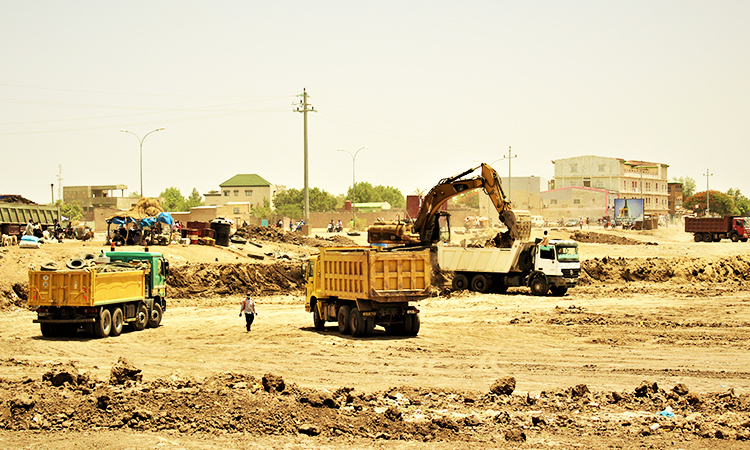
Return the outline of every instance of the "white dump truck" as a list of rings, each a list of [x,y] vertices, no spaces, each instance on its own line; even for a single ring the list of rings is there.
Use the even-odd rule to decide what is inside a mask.
[[[533,295],[545,295],[549,292],[558,296],[564,295],[568,289],[576,285],[580,274],[580,265],[577,242],[569,240],[547,240],[537,239],[533,242],[515,241],[510,248],[484,248],[457,246],[442,244],[437,245],[437,264],[442,271],[453,272],[452,287],[457,290],[466,289],[479,292],[505,292],[509,286],[529,286]]]

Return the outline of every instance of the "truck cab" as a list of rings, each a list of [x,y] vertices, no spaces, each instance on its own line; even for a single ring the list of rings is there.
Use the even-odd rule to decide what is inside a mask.
[[[564,295],[568,288],[576,286],[580,271],[580,264],[577,242],[569,240],[550,240],[545,246],[543,241],[535,246],[534,265],[534,270],[530,275],[530,281],[529,285],[535,295],[545,295],[548,288],[554,295]]]

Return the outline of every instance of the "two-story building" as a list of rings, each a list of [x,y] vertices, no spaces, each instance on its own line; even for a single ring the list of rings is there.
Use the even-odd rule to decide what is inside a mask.
[[[273,196],[276,191],[276,187],[260,176],[256,174],[238,174],[220,184],[220,190],[211,192],[204,194],[206,206],[214,206],[225,205],[229,203],[247,203],[253,208],[262,207],[266,199],[273,209]]]

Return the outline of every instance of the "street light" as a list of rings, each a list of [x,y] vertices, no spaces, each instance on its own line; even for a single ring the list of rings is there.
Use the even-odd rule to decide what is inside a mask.
[[[143,142],[148,135],[155,132],[160,131],[166,129],[163,127],[151,131],[142,137],[144,138],[139,138],[138,135],[128,130],[122,129],[119,131],[132,134],[139,140],[140,148],[140,190],[141,190],[140,194],[143,199],[145,196],[143,190],[143,177],[142,175],[143,171],[142,158],[142,154]]]
[[[352,188],[353,192],[352,199],[352,205],[353,219],[352,232],[356,226],[356,210],[354,205],[356,201],[355,168],[355,160],[357,155],[361,150],[365,149],[369,149],[369,147],[365,146],[359,149],[353,154],[347,150],[341,149],[337,149],[337,151],[345,152],[349,154],[352,158],[353,170],[352,168],[353,177]]]

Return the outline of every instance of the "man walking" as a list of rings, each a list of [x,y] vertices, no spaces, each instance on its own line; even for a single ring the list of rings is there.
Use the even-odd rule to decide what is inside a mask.
[[[240,313],[240,317],[245,314],[247,332],[251,332],[251,326],[254,320],[255,315],[257,314],[255,301],[251,296],[251,292],[247,292],[246,297],[243,299]]]

